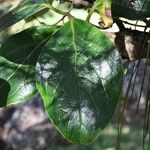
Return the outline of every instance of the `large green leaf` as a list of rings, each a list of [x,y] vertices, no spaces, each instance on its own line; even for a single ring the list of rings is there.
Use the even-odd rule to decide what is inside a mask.
[[[112,11],[113,17],[122,17],[133,20],[144,19],[148,17],[150,17],[150,0],[136,0],[132,1],[126,0],[111,0],[113,1],[112,6]]]
[[[47,2],[47,0],[23,0],[22,2],[8,13],[0,18],[0,30],[1,30],[20,21],[21,20],[26,18],[46,8],[45,7],[43,4]]]
[[[72,19],[57,31],[45,46],[37,64],[37,87],[44,101],[44,105],[47,113],[50,118],[56,127],[62,134],[66,138],[71,142],[75,143],[79,143],[86,144],[91,142],[98,136],[106,126],[111,119],[117,104],[121,91],[123,76],[123,72],[121,59],[119,53],[110,41],[101,31],[90,24],[86,22],[76,19]]]
[[[44,45],[53,32],[57,30],[57,27],[53,27],[48,26],[44,27],[34,27],[23,31],[19,33],[8,38],[2,45],[0,49],[0,78],[4,80],[0,81],[0,107],[5,106],[16,103],[25,101],[32,97],[37,91],[35,84],[35,65],[39,55],[41,52]]]

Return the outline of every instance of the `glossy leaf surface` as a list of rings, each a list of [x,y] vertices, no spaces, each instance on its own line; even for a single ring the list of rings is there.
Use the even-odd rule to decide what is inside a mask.
[[[112,2],[112,11],[113,17],[122,17],[133,20],[144,19],[150,17],[150,0],[136,0],[132,1],[126,0],[112,0],[113,4]]]
[[[61,134],[71,142],[75,143],[79,143],[86,144],[91,142],[98,136],[106,126],[110,120],[113,114],[117,104],[121,91],[123,76],[122,64],[120,56],[116,49],[110,41],[101,31],[90,24],[86,22],[79,20],[75,19],[71,19],[71,21],[67,23],[56,32],[46,45],[44,48],[40,58],[39,59],[36,67],[37,71],[37,86],[40,93],[44,101],[45,108],[48,115],[56,127],[61,133]]]
[[[46,8],[45,7],[43,4],[47,2],[47,0],[23,0],[22,2],[8,13],[5,15],[1,17],[0,18],[0,30],[1,30],[20,21],[21,20],[22,20],[42,10]]]
[[[37,91],[35,84],[35,65],[39,55],[41,52],[44,45],[53,32],[57,30],[57,27],[53,27],[48,26],[44,27],[36,27],[25,30],[19,33],[8,38],[2,45],[0,49],[0,56],[4,56],[0,58],[0,79],[1,77],[0,84],[0,107],[5,106],[16,103],[22,102],[32,97]]]

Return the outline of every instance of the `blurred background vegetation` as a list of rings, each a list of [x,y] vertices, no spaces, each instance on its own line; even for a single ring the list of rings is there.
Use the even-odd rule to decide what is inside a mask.
[[[37,94],[33,100],[23,104],[18,104],[5,109],[0,109],[0,150],[114,150],[117,144],[118,124],[118,113],[117,110],[110,124],[106,128],[103,133],[96,141],[89,145],[80,145],[68,143],[55,129],[52,124],[50,124],[48,119],[44,112],[43,107],[42,101]],[[142,83],[142,74],[144,70],[145,61],[143,60],[140,64],[140,68],[136,79],[130,87],[130,93],[128,98],[128,102],[126,106],[122,120],[123,124],[122,132],[120,140],[121,150],[143,150],[143,130],[144,114],[146,94],[150,89],[147,89],[148,71],[146,74],[144,85],[140,98],[140,103],[138,113],[136,113],[137,101],[139,97],[140,88]],[[22,21],[16,25],[11,27],[0,33],[0,44],[7,37],[12,34],[20,31],[33,25],[40,25],[37,19],[25,25],[25,21]],[[19,0],[0,0],[0,17],[7,12],[19,2]],[[125,77],[123,89],[123,95],[124,97],[127,88],[131,77],[131,69],[136,62],[132,62],[129,66],[128,73]],[[150,138],[146,137],[145,149],[148,150],[148,143],[150,143],[149,139]],[[124,63],[126,67],[126,60]],[[150,70],[149,66],[147,70]],[[134,91],[132,89],[134,85]]]

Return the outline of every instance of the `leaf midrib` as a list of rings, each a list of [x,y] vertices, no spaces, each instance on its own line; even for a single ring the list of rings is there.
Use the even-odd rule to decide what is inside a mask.
[[[75,64],[74,68],[75,66],[75,76],[77,84],[77,105],[79,113],[80,127],[81,130],[82,126],[84,126],[83,123],[81,110],[80,105],[80,98],[79,83],[78,75],[77,70],[78,72],[77,67],[77,53],[78,55],[77,48],[75,38],[76,32],[75,34],[74,20],[72,17],[70,20],[71,29],[72,33],[72,43],[74,51],[74,56]]]

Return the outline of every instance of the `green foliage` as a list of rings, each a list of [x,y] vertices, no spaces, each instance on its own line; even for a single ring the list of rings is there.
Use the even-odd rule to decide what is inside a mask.
[[[35,74],[34,67],[26,65],[18,64],[14,64],[13,62],[9,62],[9,61],[1,57],[0,58],[0,78],[3,79],[2,84],[0,84],[0,90],[2,90],[1,94],[0,95],[2,95],[2,92],[6,90],[7,91],[3,99],[0,100],[0,106],[5,106],[16,103],[21,102],[22,102],[27,99],[28,99],[33,96],[36,92],[35,79]],[[6,82],[6,86],[5,84]]]
[[[37,86],[42,96],[47,113],[60,132],[70,141],[76,143],[82,143],[84,144],[89,143],[95,139],[101,132],[101,131],[107,124],[110,120],[116,107],[121,91],[123,73],[122,64],[118,51],[115,48],[105,35],[96,28],[89,24],[83,21],[75,19],[71,19],[70,22],[66,23],[60,30],[53,35],[53,36],[47,43],[43,49],[43,53],[41,54],[37,64]]]
[[[47,2],[47,0],[23,0],[21,3],[7,14],[1,17],[0,20],[0,30],[5,28],[18,22],[21,20],[22,20],[46,8],[43,4]]]
[[[39,27],[33,27],[25,30],[19,33],[12,36],[11,36],[3,42],[0,48],[0,56],[4,57],[10,61],[14,62],[14,63],[26,65],[31,65],[35,66],[37,61],[38,57],[42,50],[42,47],[46,44],[48,40],[51,36],[58,28],[57,26],[41,26]],[[25,57],[22,57],[23,56]]]
[[[140,20],[144,19],[148,17],[150,17],[150,0],[140,0],[136,1],[136,0],[135,1],[123,0],[113,0],[112,7],[112,12],[113,16],[118,17],[122,17],[133,20]]]
[[[121,57],[117,49],[105,34],[97,28],[88,22],[91,15],[97,8],[97,3],[90,10],[87,21],[76,19],[68,12],[63,12],[52,5],[51,1],[43,0],[25,0],[7,14],[0,18],[0,30],[1,30],[44,9],[49,9],[68,18],[68,22],[63,24],[61,28],[55,25],[51,26],[47,26],[33,27],[23,31],[10,37],[2,43],[0,50],[0,108],[8,105],[25,101],[32,97],[38,91],[42,96],[46,112],[56,127],[62,134],[66,138],[71,142],[76,143],[88,144],[97,138],[110,121],[113,115],[119,99],[121,92],[123,77],[123,69]],[[127,16],[127,18],[131,18],[130,15],[131,12],[126,12],[125,7],[121,4],[120,14],[116,14],[114,7],[118,7],[118,1],[113,1],[112,10],[114,15],[110,17],[114,18],[118,16],[126,17],[122,12],[125,11]],[[149,14],[149,1],[147,1],[148,6],[144,8],[140,19],[146,18]],[[105,16],[105,8],[103,7],[99,11]],[[139,11],[136,6],[133,11]],[[134,9],[130,7],[127,7],[130,11]],[[135,19],[139,17],[138,15]]]
[[[34,95],[37,91],[35,83],[35,65],[39,55],[41,53],[43,45],[45,44],[50,37],[53,32],[57,30],[57,27],[54,27],[47,26],[43,27],[34,27],[23,31],[10,37],[1,45],[0,50],[0,78],[4,80],[0,85],[0,89],[1,93],[0,95],[4,95],[2,94],[5,88],[7,89],[6,91],[5,98],[0,99],[0,105],[1,107],[20,102],[27,100]],[[5,81],[8,85],[9,86],[5,86]]]

